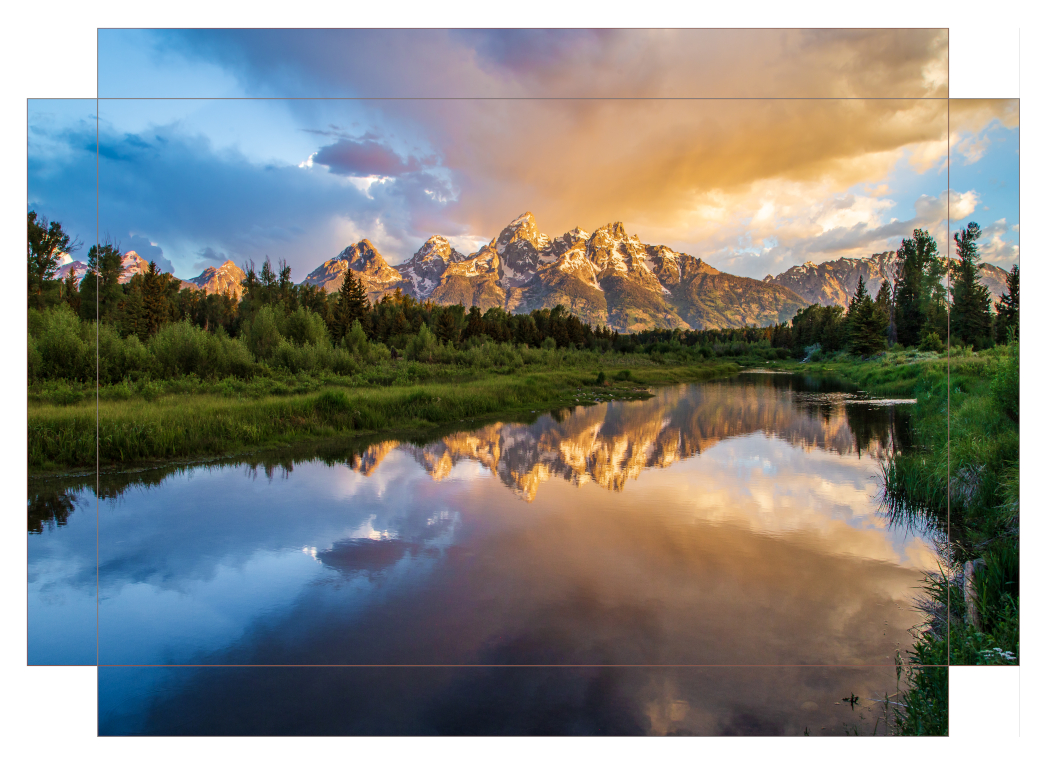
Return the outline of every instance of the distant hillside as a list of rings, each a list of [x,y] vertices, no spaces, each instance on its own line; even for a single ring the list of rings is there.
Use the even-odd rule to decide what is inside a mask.
[[[799,266],[794,266],[776,277],[767,275],[763,281],[789,288],[809,304],[814,303],[824,305],[847,305],[856,290],[859,278],[863,277],[868,291],[874,296],[878,291],[883,279],[894,280],[897,263],[896,253],[891,251],[874,254],[864,258],[842,258],[817,264],[809,262]],[[994,301],[1007,291],[1006,282],[1006,271],[994,265],[983,263],[979,266],[982,281],[991,293]]]

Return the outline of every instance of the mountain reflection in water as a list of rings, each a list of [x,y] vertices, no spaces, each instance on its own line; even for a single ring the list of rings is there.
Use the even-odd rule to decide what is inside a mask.
[[[100,733],[284,733],[288,734],[585,733],[801,734],[804,725],[840,733],[848,718],[834,702],[853,691],[864,698],[891,685],[894,652],[911,644],[907,630],[920,620],[910,601],[933,554],[924,539],[891,526],[877,511],[876,458],[908,443],[905,405],[881,405],[842,385],[784,375],[748,374],[721,381],[659,389],[651,399],[561,410],[521,422],[491,422],[420,443],[390,441],[295,449],[255,461],[229,460],[102,476],[98,532]],[[30,484],[30,662],[75,662],[94,650],[95,517],[92,490],[72,478]]]
[[[409,452],[435,481],[445,479],[462,459],[479,462],[527,501],[533,500],[540,485],[555,476],[581,486],[590,481],[617,492],[646,469],[663,468],[706,451],[721,440],[761,431],[806,449],[817,448],[843,454],[865,455],[875,459],[900,446],[908,430],[907,416],[892,406],[882,406],[845,392],[796,392],[794,377],[768,374],[705,384],[695,388],[687,385],[662,390],[652,399],[635,402],[617,402],[554,412],[532,424],[494,423],[473,431],[452,434],[423,446],[387,441],[374,443],[348,461],[355,471],[371,476],[392,449]]]

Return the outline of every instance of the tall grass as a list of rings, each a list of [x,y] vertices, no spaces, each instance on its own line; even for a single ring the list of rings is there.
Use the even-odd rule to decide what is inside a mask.
[[[251,398],[204,392],[185,392],[160,396],[145,404],[137,398],[102,400],[99,405],[98,450],[102,465],[219,454],[266,445],[390,429],[421,430],[440,424],[526,409],[576,404],[577,388],[593,387],[596,377],[584,371],[570,370],[514,375],[476,375],[466,384],[435,382],[397,386],[314,386],[311,390]],[[92,401],[68,405],[40,403],[29,408],[29,465],[39,470],[94,465],[95,455],[95,413]],[[702,367],[654,368],[633,371],[632,381],[621,381],[599,389],[607,397],[642,397],[648,394],[636,385],[696,380],[738,370],[734,364],[709,364]]]
[[[908,684],[898,730],[903,734],[947,734],[947,669],[942,665],[1015,665],[1019,660],[1019,347],[1016,343],[975,353],[968,348],[953,349],[951,359],[934,353],[892,352],[861,364],[841,356],[815,366],[850,378],[872,392],[916,398],[913,416],[916,447],[883,462],[883,508],[890,522],[919,526],[939,534],[942,571],[929,577],[923,607],[930,615],[910,654],[898,665]],[[979,618],[975,621],[967,611],[962,577],[965,562],[979,560],[973,580]]]

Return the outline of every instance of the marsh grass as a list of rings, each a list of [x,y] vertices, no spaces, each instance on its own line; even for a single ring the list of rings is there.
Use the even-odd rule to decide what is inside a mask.
[[[1019,344],[974,353],[970,348],[954,348],[950,358],[934,352],[892,351],[861,363],[843,355],[807,366],[814,372],[839,374],[878,394],[916,398],[913,414],[915,446],[882,462],[882,509],[890,523],[928,530],[939,538],[940,571],[927,575],[922,594],[915,604],[928,616],[907,655],[898,657],[898,670],[905,687],[898,701],[895,732],[906,735],[939,735],[948,734],[948,665],[1014,665],[1019,664]],[[963,575],[964,562],[977,559],[983,560],[974,577],[981,628],[974,628],[966,608]]]
[[[462,422],[489,415],[588,403],[599,400],[649,397],[645,386],[697,380],[734,372],[739,367],[728,362],[684,367],[650,367],[633,371],[631,379],[609,382],[594,390],[592,374],[584,371],[546,371],[523,375],[473,374],[465,380],[399,385],[354,387],[307,379],[265,396],[228,395],[202,383],[187,383],[188,389],[165,388],[150,399],[147,385],[128,396],[123,392],[103,396],[98,405],[98,453],[101,466],[222,454],[269,445],[290,444],[304,440],[391,430],[424,430],[443,423]],[[35,472],[91,466],[95,463],[95,407],[93,399],[74,404],[32,403],[29,408],[28,427],[29,465]]]

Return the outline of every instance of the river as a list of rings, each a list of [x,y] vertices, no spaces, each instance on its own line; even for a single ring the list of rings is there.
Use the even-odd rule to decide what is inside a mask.
[[[658,388],[652,398],[533,414],[532,421],[473,421],[428,442],[377,441],[114,474],[84,477],[29,481],[29,664],[99,664],[99,734],[588,734],[819,735],[872,730],[877,707],[867,700],[897,691],[893,657],[911,645],[909,630],[922,620],[912,604],[925,570],[936,566],[928,538],[890,524],[879,511],[878,458],[908,443],[907,403],[874,399],[841,382],[785,374],[747,373],[706,383]]]

